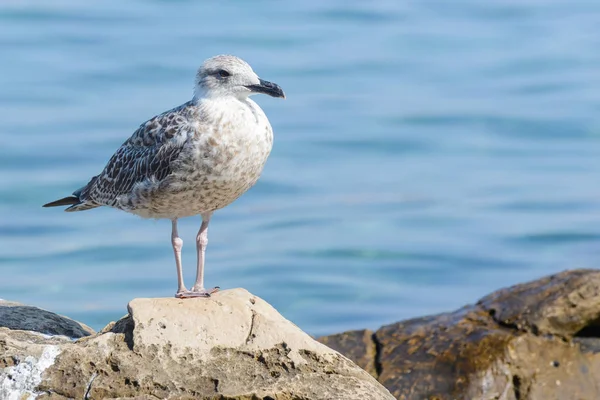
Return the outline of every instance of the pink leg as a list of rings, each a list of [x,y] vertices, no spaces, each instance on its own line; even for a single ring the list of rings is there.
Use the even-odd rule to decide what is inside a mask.
[[[176,297],[181,293],[188,292],[188,291],[184,284],[183,277],[181,259],[181,252],[183,243],[182,239],[178,235],[177,223],[177,219],[172,219],[172,235],[171,237],[173,249],[175,257],[177,273],[178,284],[178,288],[177,292]]]
[[[172,221],[172,243],[175,256],[177,270],[178,286],[178,290],[174,297],[181,298],[206,297],[210,296],[210,292],[209,294],[194,291],[190,291],[185,287],[183,279],[181,259],[181,251],[183,243],[182,239],[179,237],[177,229],[177,218]]]
[[[195,283],[190,291],[198,296],[203,296],[208,297],[220,289],[217,287],[207,290],[204,287],[204,274],[205,254],[208,241],[207,232],[209,223],[212,213],[202,214],[202,223],[197,235],[196,241],[197,245],[197,275]]]

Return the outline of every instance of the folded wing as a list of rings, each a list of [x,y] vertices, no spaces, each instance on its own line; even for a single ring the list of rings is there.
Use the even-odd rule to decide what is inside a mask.
[[[92,178],[87,185],[74,192],[72,196],[49,203],[45,206],[72,205],[64,211],[80,211],[104,205],[109,206],[115,206],[119,200],[120,196],[130,194],[136,185],[145,182],[160,182],[169,176],[188,139],[193,132],[186,113],[189,102],[179,107],[152,118],[140,126],[128,140],[116,151],[100,174]]]

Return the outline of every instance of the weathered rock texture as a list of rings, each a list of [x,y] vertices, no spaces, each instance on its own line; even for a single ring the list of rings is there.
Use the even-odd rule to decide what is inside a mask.
[[[0,372],[0,392],[18,399],[29,394],[39,394],[39,399],[106,399],[125,398],[148,399],[226,399],[254,400],[365,399],[393,399],[389,392],[371,376],[340,354],[317,342],[283,317],[267,303],[242,289],[219,292],[208,299],[135,299],[128,305],[129,315],[120,321],[111,324],[98,334],[72,342],[58,337],[48,338],[29,332],[0,329],[0,367],[5,366],[4,372]]]
[[[317,340],[337,351],[341,352],[376,378],[379,376],[378,366],[376,360],[376,343],[374,340],[373,331],[368,330],[363,330],[351,331],[336,335],[322,337]]]
[[[468,306],[454,312],[413,319],[382,327],[373,334],[368,331],[349,332],[318,339],[346,355],[368,371],[372,372],[399,399],[422,400],[488,399],[507,400],[584,400],[600,399],[600,270],[574,270],[543,278],[539,280],[501,290],[483,298],[477,304]]]
[[[37,332],[50,335],[63,335],[72,338],[79,338],[96,333],[91,328],[86,325],[65,317],[36,307],[24,305],[20,303],[6,301],[0,299],[0,327],[5,327],[11,329],[25,330]]]

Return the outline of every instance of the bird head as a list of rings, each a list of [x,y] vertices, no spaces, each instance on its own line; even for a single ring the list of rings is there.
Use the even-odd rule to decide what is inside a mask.
[[[235,56],[229,55],[220,55],[207,59],[198,70],[195,83],[195,97],[234,96],[243,99],[251,95],[261,93],[274,97],[285,98],[285,94],[279,85],[259,78],[247,62]]]

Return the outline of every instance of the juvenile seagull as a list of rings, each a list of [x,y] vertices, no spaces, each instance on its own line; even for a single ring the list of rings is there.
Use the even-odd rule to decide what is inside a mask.
[[[229,55],[219,55],[206,60],[196,74],[194,95],[192,100],[152,118],[141,125],[116,152],[99,175],[93,177],[87,185],[75,191],[73,195],[44,205],[49,207],[70,205],[65,211],[81,211],[103,206],[109,206],[147,218],[169,218],[172,222],[171,239],[177,271],[178,289],[175,296],[179,298],[208,297],[219,288],[204,289],[204,265],[208,225],[213,212],[230,204],[256,183],[272,148],[273,134],[271,126],[264,112],[249,96],[260,93],[285,99],[285,95],[279,85],[260,79],[245,60]],[[177,232],[177,219],[201,214],[202,222],[196,238],[197,252],[197,275],[195,283],[190,290],[185,287],[182,274],[181,253],[183,242]]]

